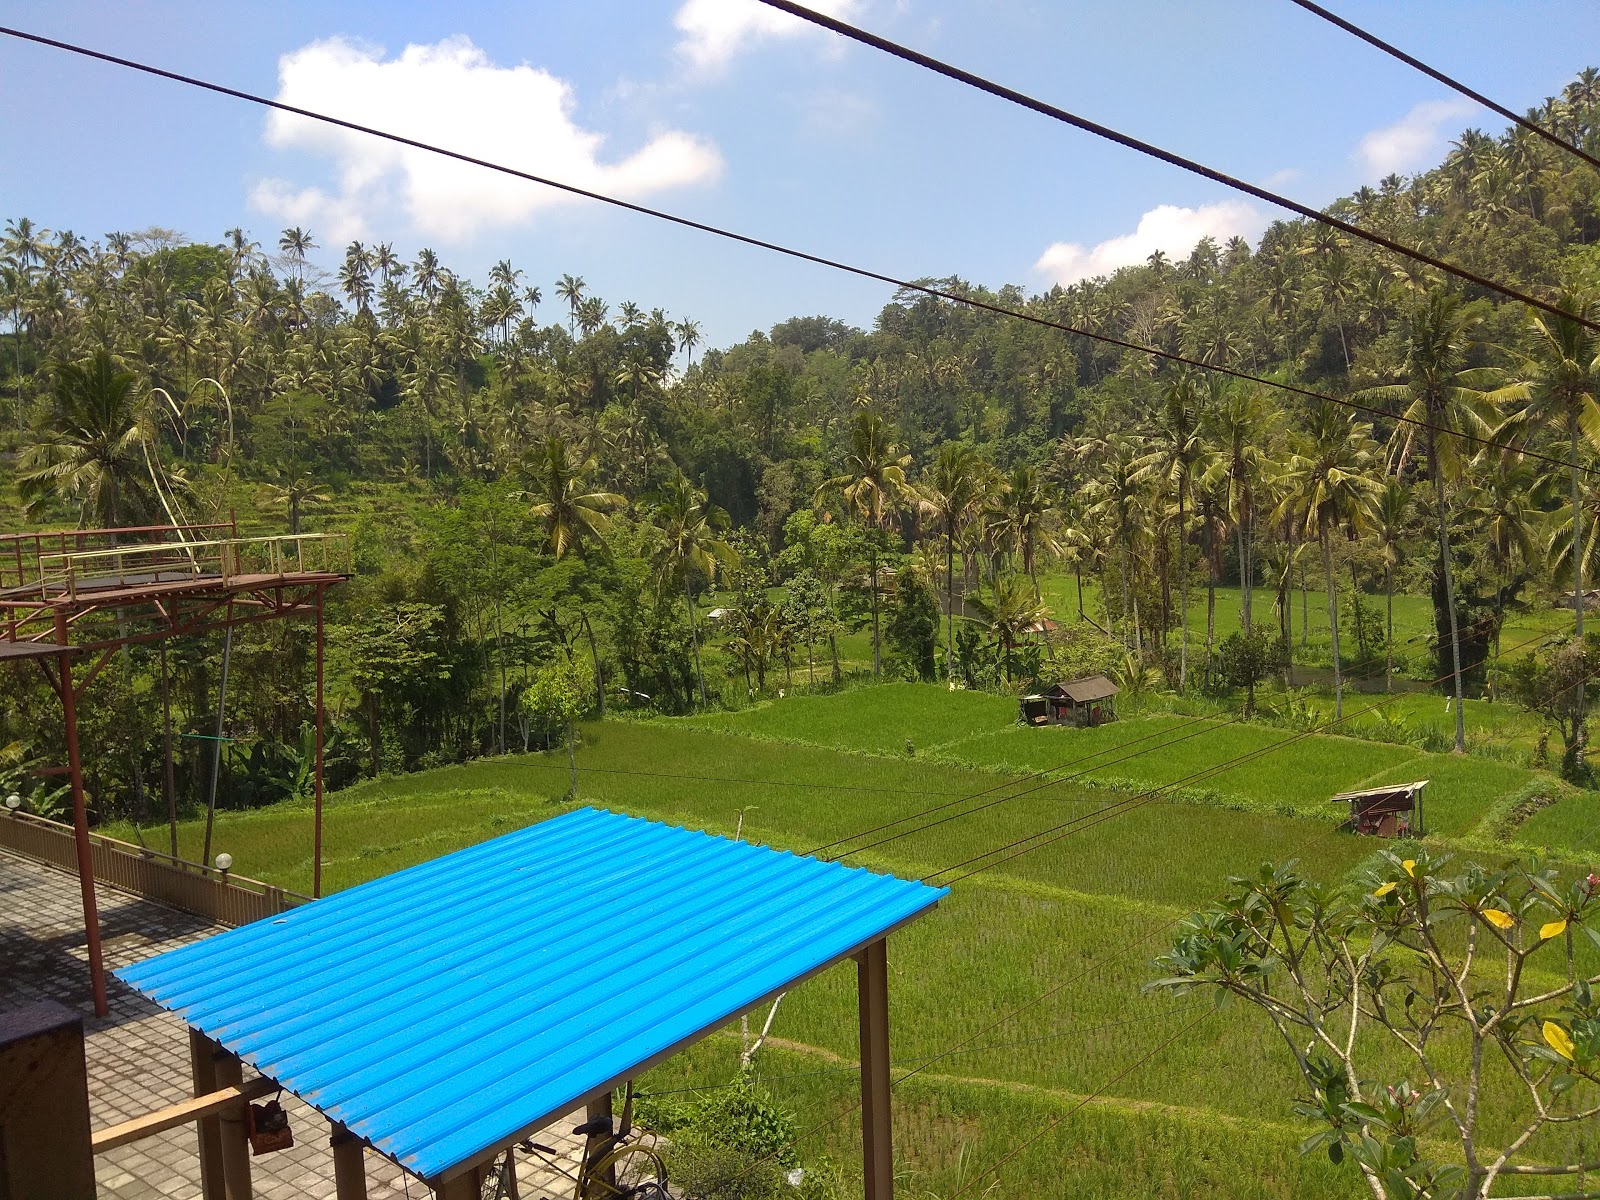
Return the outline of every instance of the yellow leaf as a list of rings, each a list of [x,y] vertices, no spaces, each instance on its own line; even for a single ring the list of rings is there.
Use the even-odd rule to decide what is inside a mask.
[[[1408,876],[1415,877],[1415,873],[1414,869],[1416,864],[1415,860],[1408,859],[1402,862],[1403,869],[1407,872]]]
[[[1561,935],[1567,927],[1567,922],[1564,918],[1544,924],[1540,930],[1541,939],[1547,940]]]
[[[1386,882],[1377,888],[1373,895],[1376,898],[1380,898],[1395,890],[1397,885],[1393,882]]]
[[[1502,910],[1494,909],[1487,909],[1482,914],[1484,920],[1501,930],[1510,929],[1515,923],[1515,918],[1510,914]]]
[[[1559,1025],[1550,1021],[1545,1021],[1542,1028],[1544,1040],[1558,1054],[1570,1061],[1575,1059],[1575,1045],[1568,1033]]]

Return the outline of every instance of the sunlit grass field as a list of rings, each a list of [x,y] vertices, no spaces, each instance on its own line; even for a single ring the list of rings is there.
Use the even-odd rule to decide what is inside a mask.
[[[1294,1151],[1308,1130],[1288,1108],[1297,1081],[1265,1022],[1245,1008],[1218,1013],[1140,991],[1179,918],[1217,893],[1226,874],[1248,872],[1264,861],[1298,858],[1307,872],[1330,881],[1355,877],[1378,845],[1338,831],[1331,792],[1364,783],[1430,777],[1429,822],[1443,834],[1472,833],[1507,801],[1544,777],[1502,764],[1344,738],[1296,737],[1280,729],[1162,716],[1126,720],[1095,730],[1019,728],[1012,700],[923,685],[888,685],[774,701],[736,714],[585,725],[578,757],[581,801],[731,836],[742,817],[745,838],[804,852],[962,796],[939,816],[973,812],[849,857],[853,863],[918,878],[1090,813],[1107,819],[955,884],[936,912],[896,935],[891,944],[894,1059],[911,1066],[977,1033],[972,1045],[914,1077],[896,1094],[897,1139],[906,1195],[948,1195],[1028,1136],[1041,1137],[1005,1166],[995,1196],[1360,1196],[1356,1178]],[[564,811],[565,754],[511,756],[362,784],[329,798],[324,852],[327,887],[340,889]],[[808,1131],[856,1099],[854,975],[847,966],[822,974],[786,999],[759,1068],[769,1088]],[[305,890],[311,871],[309,808],[297,804],[218,816],[213,850],[232,853],[238,873]],[[736,1044],[726,1034],[652,1071],[644,1086],[659,1091],[724,1084],[735,1074]],[[1591,801],[1574,795],[1538,813],[1554,844],[1576,851]],[[802,1152],[854,1162],[856,1130],[848,1116],[811,1134]],[[1257,750],[1258,761],[1200,784],[1176,801],[1138,793]],[[197,856],[203,829],[195,821],[182,828],[184,852]],[[1149,1065],[1117,1078],[1131,1061],[1173,1037]],[[1045,1132],[1085,1096],[1102,1088],[1104,1095]],[[1490,1136],[1500,1136],[1492,1101],[1508,1080],[1490,1084]],[[986,1028],[1015,1008],[1020,1018]]]

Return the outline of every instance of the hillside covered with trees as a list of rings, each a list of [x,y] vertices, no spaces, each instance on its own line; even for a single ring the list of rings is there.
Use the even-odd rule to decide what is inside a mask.
[[[8,474],[0,514],[8,528],[160,523],[167,488],[192,521],[228,515],[259,532],[348,531],[359,576],[334,594],[329,633],[334,782],[543,744],[552,672],[578,683],[586,711],[680,712],[864,671],[1006,689],[1072,664],[1111,668],[1177,692],[1246,690],[1305,654],[1312,592],[1322,593],[1335,697],[1351,674],[1396,673],[1477,693],[1492,681],[1507,615],[1591,586],[1600,520],[1600,337],[1582,323],[1459,289],[1433,272],[1307,221],[1277,222],[1254,247],[1239,238],[1041,294],[941,279],[942,290],[1272,381],[1248,382],[913,292],[894,296],[867,331],[824,316],[795,317],[728,348],[706,348],[694,320],[502,262],[481,282],[459,277],[428,248],[406,261],[389,245],[350,244],[334,277],[314,269],[315,231],[291,229],[261,241],[236,228],[215,245],[159,229],[90,238],[11,218],[0,258],[0,437]],[[1466,130],[1437,169],[1362,189],[1329,207],[1348,221],[1600,319],[1600,174],[1519,129],[1501,136]],[[175,727],[196,732],[215,722],[218,645],[138,652],[98,679],[83,712],[100,812],[141,813],[162,775],[162,709],[147,698],[169,690]],[[311,698],[306,630],[267,626],[233,647],[225,805],[261,805],[302,788]],[[0,700],[0,772],[61,758],[47,683],[19,672]],[[1589,69],[1533,116],[1563,137],[1600,153],[1600,73]],[[1432,638],[1397,645],[1391,601],[1408,593],[1431,599]],[[1504,680],[1529,692],[1561,670],[1560,649],[1542,649]],[[177,779],[181,800],[198,800],[209,758],[189,740]],[[1583,720],[1563,724],[1567,774],[1585,775]],[[1241,591],[1237,629],[1218,633],[1222,588]],[[1045,577],[1072,579],[1073,610],[1047,603]],[[1050,615],[1064,627],[1053,640],[1032,635]]]

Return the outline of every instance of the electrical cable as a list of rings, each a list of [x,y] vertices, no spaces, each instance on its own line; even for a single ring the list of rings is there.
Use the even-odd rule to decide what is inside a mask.
[[[1600,171],[1600,160],[1541,125],[1516,113],[1479,92],[1310,0],[1290,0],[1300,7],[1433,79],[1458,93],[1582,160]]]
[[[183,74],[7,26],[0,26],[0,34],[169,80],[438,155],[696,231],[930,297],[1082,337],[1111,346],[1320,401],[1486,446],[1593,475],[1597,469],[1531,450],[1340,397],[1084,329],[924,283],[919,283],[720,227],[400,135]],[[1568,318],[1573,315],[1528,297],[1525,302]]]
[[[828,15],[789,0],[759,0],[763,4],[970,87],[1261,200],[1514,300],[1600,331],[1600,323],[1453,264],[1272,191],[1118,131]]]

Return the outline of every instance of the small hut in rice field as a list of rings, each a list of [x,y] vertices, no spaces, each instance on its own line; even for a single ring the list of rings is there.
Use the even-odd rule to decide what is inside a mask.
[[[1107,676],[1098,674],[1055,685],[1043,692],[1022,697],[1020,701],[1022,723],[1028,725],[1059,725],[1082,727],[1094,727],[1115,719],[1115,698],[1119,689]]]

